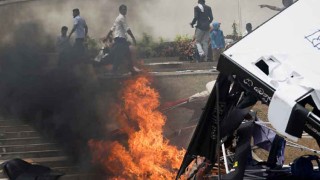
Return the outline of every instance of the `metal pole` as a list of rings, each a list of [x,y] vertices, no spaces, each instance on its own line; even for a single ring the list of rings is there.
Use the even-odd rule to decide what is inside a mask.
[[[217,81],[215,85],[216,87],[216,101],[217,117],[216,115],[217,119],[216,118],[217,122],[217,147],[218,145],[217,149],[217,153],[218,159],[217,157],[218,161],[217,161],[218,163],[218,180],[221,180],[221,176],[220,161],[220,146],[221,142],[220,137],[220,124],[219,120],[220,122],[219,115],[219,84]]]
[[[228,175],[229,171],[227,160],[225,146],[223,142],[222,146],[222,150],[224,161],[226,172]]]
[[[242,19],[241,4],[241,0],[238,0],[238,9],[239,23],[239,35],[242,36]]]

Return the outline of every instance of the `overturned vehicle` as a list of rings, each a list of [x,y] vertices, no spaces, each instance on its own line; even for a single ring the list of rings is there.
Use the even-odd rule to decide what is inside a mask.
[[[283,149],[286,144],[286,140],[294,143],[306,133],[320,143],[320,18],[318,12],[320,0],[299,0],[283,11],[246,36],[222,54],[219,60],[217,68],[220,72],[189,145],[177,175],[177,179],[183,176],[189,179],[195,178],[230,179],[283,179],[287,178],[308,179],[320,179],[319,170],[314,169],[312,164],[304,164],[300,167],[312,166],[308,169],[299,169],[298,162],[294,162],[291,166],[284,166],[282,158]],[[258,130],[263,130],[266,137],[270,142],[268,161],[264,164],[252,163],[252,137],[255,145],[264,138],[256,137]],[[268,119],[270,126],[259,120],[251,109],[259,101],[268,106]],[[304,157],[309,160],[319,160],[315,157]],[[236,144],[233,150],[226,150],[233,146],[235,140]],[[270,141],[269,132],[274,135]],[[314,153],[320,152],[310,149]]]

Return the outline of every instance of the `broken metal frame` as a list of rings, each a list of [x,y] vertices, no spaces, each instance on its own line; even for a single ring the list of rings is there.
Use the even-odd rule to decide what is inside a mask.
[[[270,102],[275,91],[275,89],[271,87],[267,84],[238,64],[238,63],[224,55],[221,55],[217,68],[221,73],[233,76],[237,76],[237,78],[241,81],[237,81],[241,87],[245,88],[247,92],[253,93],[255,97],[259,99],[263,104],[269,105]],[[287,132],[301,138],[304,131],[311,135],[320,145],[320,117],[315,114],[311,112],[301,105],[297,103],[297,104],[292,111],[286,131]],[[297,102],[300,100],[298,98]]]
[[[219,83],[219,95],[217,95],[217,86],[215,85],[211,93],[192,138],[181,166],[178,172],[176,179],[179,179],[189,164],[195,159],[196,155],[204,157],[212,164],[206,169],[207,173],[214,165],[217,160],[217,151],[220,150],[220,145],[225,142],[228,138],[232,136],[234,131],[238,129],[245,116],[249,112],[251,103],[257,103],[255,99],[251,102],[250,95],[244,95],[243,93],[245,90],[233,81],[238,81],[237,77],[234,79],[226,74],[220,73],[215,84]],[[219,129],[221,137],[217,137],[218,133],[218,129]],[[217,127],[219,121],[220,128]],[[242,169],[240,173],[245,173]]]
[[[216,157],[220,150],[220,145],[238,129],[244,118],[244,114],[249,113],[244,109],[248,109],[259,101],[267,105],[269,105],[275,90],[267,84],[258,78],[231,59],[224,55],[221,55],[218,64],[217,69],[220,73],[216,81],[219,85],[219,93],[217,96],[217,86],[214,87],[192,138],[177,176],[177,180],[183,174],[185,169],[193,160],[196,154],[202,156],[211,161],[214,165],[219,158]],[[303,131],[307,132],[320,143],[320,122],[315,114],[310,112],[300,104],[299,105],[297,99],[297,104],[291,113],[290,119],[286,130],[297,137],[302,137]],[[217,137],[218,133],[218,129],[223,131],[221,137]],[[242,96],[250,97],[248,101],[243,103],[245,97]],[[218,123],[222,124],[221,129],[217,127]],[[239,105],[242,100],[242,105],[240,108]],[[242,170],[240,174],[245,172]],[[219,100],[218,104],[215,102]]]

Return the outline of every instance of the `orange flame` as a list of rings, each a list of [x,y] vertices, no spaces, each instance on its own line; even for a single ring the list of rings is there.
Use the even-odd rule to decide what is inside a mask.
[[[175,146],[169,145],[169,141],[163,138],[163,127],[166,121],[166,117],[157,110],[159,106],[159,93],[150,86],[150,78],[141,75],[126,81],[125,86],[121,93],[122,97],[123,105],[118,107],[118,113],[116,113],[116,117],[122,129],[128,136],[128,144],[124,145],[119,142],[109,142],[90,140],[89,145],[93,154],[93,161],[102,164],[107,171],[113,173],[113,179],[175,179],[176,171],[179,167],[185,152],[184,150],[178,150]]]

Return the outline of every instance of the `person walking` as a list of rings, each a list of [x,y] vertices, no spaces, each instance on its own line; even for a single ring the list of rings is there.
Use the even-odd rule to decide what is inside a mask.
[[[192,28],[193,28],[196,23],[195,37],[197,49],[202,60],[207,61],[208,50],[210,38],[210,24],[213,20],[213,17],[211,7],[210,7],[205,4],[205,0],[198,0],[198,5],[194,7],[194,17],[191,23],[190,24]]]
[[[133,61],[130,52],[130,47],[129,49],[130,44],[127,39],[127,33],[131,38],[132,40],[134,45],[136,45],[136,40],[132,32],[127,23],[126,17],[127,13],[127,6],[123,4],[119,6],[119,12],[120,14],[118,16],[115,20],[114,24],[110,30],[105,39],[109,39],[114,32],[114,43],[110,51],[110,58],[112,58],[113,66],[113,73],[117,73],[120,63],[124,61],[126,59],[128,62],[128,67],[133,76],[135,74],[139,71],[133,65]]]
[[[88,33],[88,27],[85,20],[80,15],[80,10],[76,8],[77,9],[73,9],[73,14],[74,20],[73,18],[74,23],[73,27],[68,37],[69,37],[70,40],[72,34],[75,32],[75,42],[73,46],[76,56],[79,57],[83,56],[85,52],[85,48],[86,49],[84,45],[85,39],[87,37]]]

